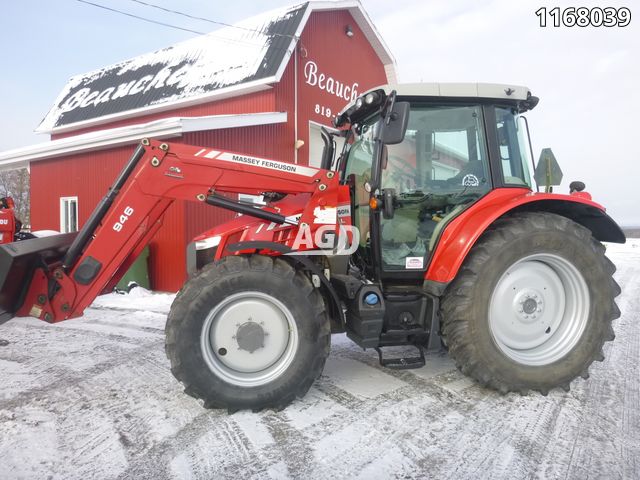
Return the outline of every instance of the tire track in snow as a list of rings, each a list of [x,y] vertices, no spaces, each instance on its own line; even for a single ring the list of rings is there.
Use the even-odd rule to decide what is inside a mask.
[[[316,389],[334,401],[338,405],[345,407],[348,409],[357,409],[362,407],[363,401],[359,399],[347,391],[332,384],[327,376],[323,375],[313,384],[312,388]]]
[[[46,384],[31,388],[22,392],[16,397],[4,401],[0,401],[0,409],[12,409],[30,402],[37,399],[51,395],[55,391],[74,386],[86,380],[87,377],[98,375],[108,370],[131,361],[131,357],[139,356],[145,352],[161,348],[155,341],[153,344],[144,344],[126,351],[122,352],[113,351],[115,359],[99,363],[90,368],[78,371],[64,370],[56,366],[52,366],[47,372],[47,376],[58,377]]]
[[[130,462],[126,470],[116,477],[121,480],[128,480],[132,478],[152,478],[157,479],[170,478],[170,463],[172,459],[180,454],[191,445],[195,444],[200,437],[210,432],[217,432],[218,424],[211,421],[212,413],[204,411],[175,434],[153,445],[147,452]]]
[[[3,326],[3,336],[10,342],[4,347],[0,348],[0,360],[6,360],[25,370],[33,386],[19,391],[18,396],[0,401],[0,408],[12,408],[18,404],[40,396],[48,391],[67,387],[76,384],[86,376],[95,375],[124,362],[131,356],[135,356],[156,348],[160,348],[161,332],[153,331],[133,325],[123,325],[128,329],[123,332],[118,326],[117,333],[92,329],[91,324],[95,323],[108,329],[113,327],[106,322],[95,322],[85,318],[60,325],[54,325],[31,319],[18,319]],[[92,309],[87,309],[90,318]],[[51,357],[56,358],[56,362],[51,362]],[[70,344],[72,348],[64,348]],[[144,335],[139,337],[138,332]]]
[[[497,424],[490,439],[495,438],[501,440],[495,443],[484,441],[481,448],[477,448],[470,458],[471,468],[462,473],[460,478],[483,478],[500,479],[525,478],[530,472],[535,471],[546,447],[547,441],[554,431],[558,412],[563,408],[563,401],[557,402],[543,398],[534,398],[530,399],[537,403],[535,410],[535,415],[528,415],[520,405],[515,408],[511,405],[504,413],[503,420]],[[482,441],[482,436],[477,439]]]
[[[284,415],[277,413],[265,416],[263,420],[265,423],[276,443],[274,447],[279,453],[278,457],[282,458],[283,461],[286,466],[288,475],[293,478],[308,478],[309,469],[312,468],[315,462],[314,453],[309,441],[303,433],[291,425]]]
[[[139,309],[127,307],[109,306],[99,305],[94,303],[90,307],[91,310],[103,311],[112,312],[114,311],[128,313],[139,313],[140,311]],[[144,310],[145,312],[154,313],[166,316],[168,313],[168,309],[162,308],[157,309],[151,308],[145,308]]]
[[[179,393],[176,385],[174,391],[154,385],[145,385],[145,380],[154,379],[158,383],[172,382],[165,361],[161,364],[154,358],[149,358],[149,354],[135,356],[131,363],[118,365],[95,376],[87,376],[80,381],[65,385],[32,399],[23,405],[10,410],[19,413],[26,409],[46,412],[55,418],[56,441],[52,447],[55,451],[55,467],[42,466],[40,474],[33,476],[45,478],[49,471],[57,472],[61,478],[109,478],[126,467],[128,454],[145,448],[150,439],[162,433],[157,426],[162,420],[163,403],[176,403],[175,398]],[[30,449],[30,443],[21,443],[14,443],[14,449]],[[141,384],[132,386],[128,378],[138,379]],[[199,413],[201,408],[196,404],[193,409]]]
[[[69,333],[81,336],[87,338],[93,338],[102,342],[105,338],[114,340],[118,342],[130,343],[135,345],[139,344],[141,339],[145,341],[153,341],[160,338],[159,332],[155,329],[151,330],[151,335],[146,333],[140,328],[133,328],[127,324],[123,330],[109,331],[106,329],[92,329],[92,324],[114,328],[113,324],[104,322],[84,321],[79,320],[74,323],[74,320],[68,320],[72,323],[65,323],[61,325],[51,325],[43,322],[42,325],[27,323],[19,324],[23,329],[40,332],[44,335],[59,336],[69,336]],[[127,335],[128,331],[132,333],[138,331],[144,335]],[[26,333],[27,339],[32,333]]]
[[[577,432],[566,472],[566,478],[591,478],[594,472],[606,472],[610,478],[640,478],[637,457],[640,452],[637,439],[639,431],[637,398],[629,404],[627,400],[631,384],[638,386],[638,365],[637,346],[639,339],[639,326],[636,318],[639,307],[637,278],[640,272],[637,263],[616,261],[620,266],[615,276],[622,287],[624,293],[616,299],[622,313],[620,319],[614,321],[615,341],[605,343],[605,360],[601,363],[595,363],[590,370],[591,377],[585,386],[585,400],[581,412],[581,421]],[[630,418],[635,418],[635,426],[627,424]],[[618,430],[622,435],[613,435]]]
[[[626,276],[628,289],[620,304],[622,315],[620,322],[621,336],[628,335],[624,357],[629,368],[624,369],[624,408],[622,414],[622,435],[626,441],[622,443],[623,473],[623,478],[640,478],[640,385],[638,381],[640,377],[640,366],[637,360],[640,358],[640,303],[640,283],[631,281],[631,279],[640,277],[640,273],[636,267],[635,271]],[[631,268],[627,265],[622,272]]]
[[[234,419],[234,415],[208,410],[198,415],[175,434],[155,444],[146,452],[131,462],[126,470],[119,475],[118,479],[143,478],[247,478],[251,477],[264,478],[270,466],[283,461],[279,450],[272,447],[261,449],[254,448],[245,432]],[[268,423],[264,414],[256,415],[256,423]]]
[[[445,368],[443,373],[438,373],[432,376],[421,377],[422,370],[429,369],[429,363],[420,370],[399,370],[382,367],[379,362],[377,356],[371,355],[358,349],[341,347],[335,352],[331,352],[337,356],[352,359],[365,364],[390,376],[400,380],[406,384],[410,385],[415,388],[416,392],[457,404],[467,403],[465,396],[454,390],[447,387],[461,380],[465,381],[469,379],[456,369],[452,360],[450,369]],[[485,393],[490,391],[482,388],[470,381],[468,383],[469,395],[482,397]],[[441,355],[439,352],[431,355]]]
[[[538,403],[535,415],[520,416],[519,412],[514,414],[512,404],[506,407],[499,422],[485,430],[474,432],[478,440],[466,450],[459,453],[465,471],[473,471],[466,478],[480,478],[484,472],[491,471],[491,478],[513,478],[511,470],[529,472],[537,468],[538,460],[546,448],[549,438],[553,435],[557,416],[563,407],[562,393],[559,401],[533,393],[525,399]],[[355,349],[343,348],[334,353],[347,356],[366,363],[414,386],[415,390],[412,395],[433,395],[440,400],[441,408],[435,407],[437,411],[446,417],[456,411],[462,415],[460,419],[466,419],[465,414],[471,410],[475,418],[490,417],[496,407],[495,403],[504,403],[505,398],[512,400],[521,398],[514,394],[504,398],[471,382],[452,365],[452,369],[428,379],[421,379],[412,371],[391,370],[380,367],[376,357]],[[450,452],[455,452],[460,449],[458,442],[449,442],[438,439],[439,443],[445,443]],[[464,386],[461,392],[451,391],[449,386],[459,382]],[[424,466],[425,470],[435,471],[432,462],[426,462]],[[455,428],[464,428],[462,420]],[[455,470],[457,466],[447,465]],[[513,453],[505,456],[505,451]],[[457,478],[457,473],[450,478]],[[447,459],[443,459],[446,466]],[[488,443],[485,438],[491,439]]]
[[[153,327],[145,326],[138,326],[125,323],[117,322],[106,322],[98,320],[92,321],[92,323],[109,327],[117,327],[119,328],[145,332],[155,334],[164,335],[164,328]]]
[[[84,478],[289,478],[504,478],[640,478],[638,467],[640,437],[638,388],[640,335],[638,265],[628,261],[616,275],[624,290],[618,300],[624,316],[613,325],[619,338],[606,348],[607,363],[594,365],[590,381],[576,380],[569,395],[555,390],[549,397],[508,395],[504,397],[469,382],[448,360],[431,356],[434,363],[415,371],[397,371],[380,368],[376,357],[338,339],[330,358],[333,366],[315,383],[308,395],[281,412],[242,413],[229,416],[224,412],[202,410],[200,403],[182,394],[170,374],[158,334],[141,330],[152,326],[117,325],[123,317],[92,318],[85,323],[99,322],[100,329],[39,326],[14,328],[10,336],[16,348],[28,348],[13,357],[0,347],[0,359],[10,358],[31,369],[60,362],[52,348],[32,352],[35,343],[58,342],[76,350],[79,345],[103,345],[99,357],[114,356],[113,367],[88,375],[98,364],[79,372],[57,367],[46,375],[84,376],[78,381],[40,386],[40,394],[1,412],[0,430],[10,439],[26,431],[41,434],[59,447],[43,455],[34,450],[23,459],[33,470],[33,477]],[[91,349],[71,355],[66,361],[79,361],[95,354]],[[43,412],[56,423],[38,425]],[[40,460],[59,457],[54,463],[39,465]],[[23,435],[25,452],[33,445]],[[85,459],[73,454],[74,450],[87,452]],[[107,328],[115,328],[119,335],[109,335]],[[353,367],[353,371],[339,371],[342,366]],[[26,415],[28,424],[17,421]]]

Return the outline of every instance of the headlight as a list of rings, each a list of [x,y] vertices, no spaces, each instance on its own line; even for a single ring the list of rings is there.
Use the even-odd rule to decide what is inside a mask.
[[[196,241],[195,244],[196,250],[203,250],[211,248],[216,247],[218,246],[221,240],[221,236],[214,236],[202,240]]]
[[[365,96],[364,101],[367,105],[370,105],[374,103],[377,99],[377,93],[375,92],[370,92]]]
[[[355,105],[356,109],[360,109],[361,108],[363,104],[363,100],[362,97],[360,97],[356,100]]]

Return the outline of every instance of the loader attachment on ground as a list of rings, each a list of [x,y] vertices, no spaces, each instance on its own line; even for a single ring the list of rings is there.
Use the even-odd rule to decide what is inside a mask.
[[[62,259],[76,236],[76,232],[32,239],[0,245],[0,324],[4,323],[12,318],[22,305],[36,268],[53,263]]]

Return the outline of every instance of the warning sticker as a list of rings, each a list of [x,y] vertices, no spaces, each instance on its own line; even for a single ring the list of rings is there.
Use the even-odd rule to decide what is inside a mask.
[[[316,207],[314,210],[314,224],[336,224],[336,215],[337,209],[334,207]]]
[[[405,268],[408,269],[422,269],[424,265],[423,257],[406,257],[405,260]]]

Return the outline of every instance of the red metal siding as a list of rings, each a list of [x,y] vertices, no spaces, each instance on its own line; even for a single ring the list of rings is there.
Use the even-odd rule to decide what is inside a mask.
[[[161,291],[176,292],[181,288],[187,278],[186,267],[186,244],[184,239],[185,223],[185,201],[176,201],[168,210],[163,221],[163,225],[150,244],[149,269],[151,285],[153,289]]]
[[[295,130],[295,63],[292,56],[279,82],[275,89],[275,97],[276,107],[278,111],[284,111],[288,112],[287,121],[286,125],[280,125],[278,142],[279,144],[278,154],[273,156],[276,159],[289,162],[294,162],[294,147],[296,139]]]
[[[351,100],[345,100],[345,88],[351,94],[355,83],[357,93],[362,93],[373,87],[387,83],[384,66],[351,15],[345,11],[317,12],[312,14],[301,36],[298,51],[298,137],[306,143],[298,152],[298,159],[300,163],[308,164],[309,146],[309,120],[331,127],[332,118]],[[347,25],[351,26],[354,35],[350,38],[344,33]],[[317,68],[315,78],[309,74],[315,68],[308,62],[313,62]],[[336,92],[339,88],[338,82],[342,87],[343,98],[339,97]],[[332,83],[334,93],[327,92]],[[324,82],[321,82],[321,75],[324,75]]]
[[[45,229],[60,230],[59,198],[65,196],[78,196],[78,213],[80,226],[85,222],[108,187],[114,180],[132,151],[132,147],[120,147],[112,149],[94,152],[62,158],[35,162],[31,163],[31,221],[34,229]]]

